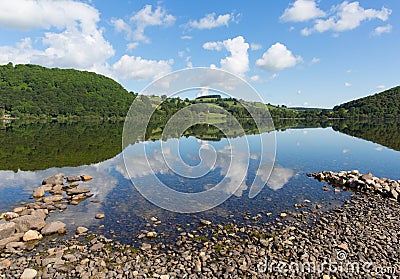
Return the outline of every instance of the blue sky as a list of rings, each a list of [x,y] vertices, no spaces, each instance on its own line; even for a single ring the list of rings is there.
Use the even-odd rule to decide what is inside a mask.
[[[214,67],[224,69],[240,76],[256,88],[266,102],[290,106],[331,107],[342,102],[374,93],[399,85],[400,14],[400,2],[391,0],[341,1],[292,0],[288,1],[234,1],[228,0],[210,1],[113,1],[99,0],[83,1],[61,0],[0,0],[0,64],[15,63],[31,63],[50,67],[71,68],[93,71],[112,77],[129,89],[138,93],[151,81],[170,72],[188,67]]]

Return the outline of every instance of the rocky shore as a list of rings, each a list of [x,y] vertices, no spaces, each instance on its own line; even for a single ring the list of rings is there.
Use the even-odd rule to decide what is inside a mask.
[[[259,215],[254,215],[252,224],[240,226],[233,223],[215,224],[207,220],[198,220],[198,229],[182,231],[173,244],[152,240],[163,237],[152,231],[143,231],[139,237],[142,243],[137,247],[121,244],[89,232],[84,228],[65,228],[65,226],[55,226],[50,236],[46,232],[46,216],[62,205],[66,206],[79,199],[74,196],[89,198],[89,190],[81,194],[78,185],[83,178],[76,182],[71,181],[65,185],[55,181],[44,181],[46,186],[43,195],[41,190],[36,190],[37,202],[23,205],[15,214],[2,215],[10,221],[1,223],[0,242],[12,236],[14,240],[0,247],[0,278],[202,278],[389,278],[399,278],[400,274],[400,218],[400,206],[393,194],[389,195],[393,188],[397,192],[398,181],[376,178],[369,174],[365,176],[355,171],[334,173],[330,172],[315,173],[310,175],[337,187],[354,190],[351,200],[347,201],[341,206],[322,213],[316,205],[306,200],[302,203],[295,206],[293,210],[281,213],[279,217],[269,222],[259,222]],[[25,216],[33,216],[38,221],[35,226],[21,221],[14,222]],[[75,230],[75,236],[67,238],[60,236],[66,229]],[[52,197],[61,195],[62,200],[45,202],[46,197]],[[160,222],[154,216],[150,222]]]

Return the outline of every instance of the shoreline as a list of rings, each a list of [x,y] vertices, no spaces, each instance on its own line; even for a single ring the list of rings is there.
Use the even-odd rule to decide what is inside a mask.
[[[259,224],[240,226],[233,223],[225,224],[214,224],[206,220],[200,220],[197,229],[180,233],[174,244],[152,243],[152,239],[158,236],[149,232],[145,233],[139,248],[121,244],[97,234],[89,234],[82,231],[73,237],[65,239],[56,234],[38,241],[30,242],[21,251],[17,246],[0,252],[0,278],[19,278],[26,269],[34,269],[37,273],[36,278],[163,278],[181,278],[186,275],[191,278],[246,278],[250,277],[263,278],[275,278],[279,276],[306,276],[321,278],[356,278],[394,276],[400,276],[400,265],[398,261],[400,232],[400,206],[396,200],[370,192],[353,193],[352,198],[341,206],[322,212],[306,203],[302,207],[310,211],[298,209],[282,213],[275,224]],[[157,222],[156,217],[151,222]]]

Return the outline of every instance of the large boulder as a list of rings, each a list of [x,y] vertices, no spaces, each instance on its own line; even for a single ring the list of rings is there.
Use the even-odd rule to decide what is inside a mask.
[[[4,223],[0,224],[0,240],[3,239],[10,237],[13,235],[16,229],[16,224],[13,222],[6,222],[8,223]]]
[[[62,234],[66,232],[66,224],[63,223],[59,221],[54,221],[56,222],[52,222],[44,226],[41,232],[44,235],[49,235],[57,233]]]
[[[23,241],[27,242],[28,241],[39,240],[43,238],[43,237],[38,231],[34,230],[28,230],[24,235],[23,237]]]
[[[58,184],[63,185],[64,181],[64,175],[62,174],[55,174],[55,175],[45,178],[42,183],[43,185],[48,184],[52,184],[54,186]]]
[[[45,221],[42,215],[40,214],[35,214],[31,215],[27,215],[23,216],[13,219],[13,223],[15,223],[15,228],[17,232],[26,232],[31,229],[39,230],[42,228],[46,225]]]

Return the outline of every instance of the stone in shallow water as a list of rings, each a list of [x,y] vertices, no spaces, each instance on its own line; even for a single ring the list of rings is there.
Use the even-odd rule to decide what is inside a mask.
[[[47,203],[50,202],[57,202],[62,200],[63,198],[63,196],[61,195],[51,195],[53,196],[48,196],[43,198],[43,202]]]
[[[66,232],[66,224],[63,223],[59,221],[55,221],[48,224],[41,230],[41,233],[44,235],[48,235],[57,233],[62,234]]]
[[[83,181],[88,181],[93,179],[93,177],[88,175],[82,175],[81,178]]]
[[[154,238],[157,237],[157,233],[155,232],[148,232],[146,235],[146,237],[150,238]]]
[[[207,220],[203,219],[201,219],[200,222],[201,224],[207,226],[211,225],[211,222]]]
[[[88,232],[88,229],[84,227],[78,227],[76,230],[76,234],[82,234]]]
[[[70,195],[76,195],[90,192],[90,190],[89,189],[84,187],[85,188],[75,188],[67,190],[67,194]]]
[[[81,176],[67,176],[66,178],[67,182],[75,182],[83,180],[81,178]]]
[[[58,184],[63,185],[64,179],[64,175],[62,174],[55,174],[55,175],[45,178],[42,183],[43,185],[48,184],[52,184],[53,186]]]
[[[106,216],[104,214],[100,213],[101,214],[96,214],[95,218],[98,219],[102,219]]]
[[[45,194],[45,188],[42,186],[39,187],[34,189],[33,197],[36,198],[40,198],[44,196]]]

